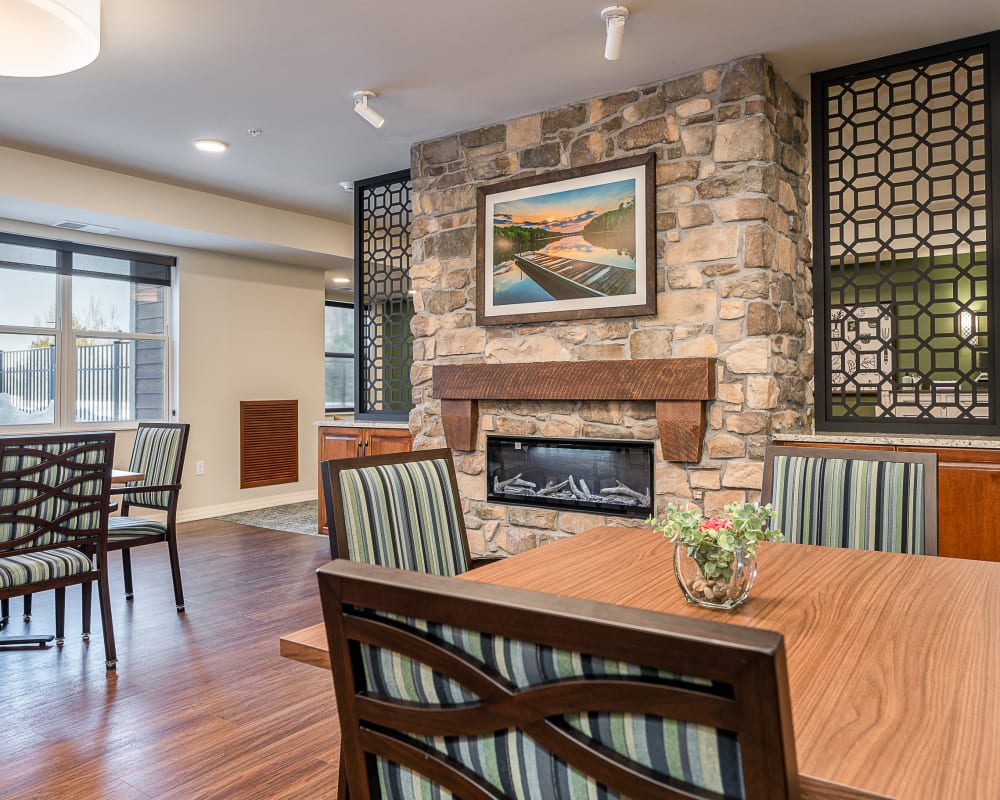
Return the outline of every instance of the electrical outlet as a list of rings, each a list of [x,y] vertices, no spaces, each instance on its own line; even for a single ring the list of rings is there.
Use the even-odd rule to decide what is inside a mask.
[[[195,462],[195,472],[197,476],[201,476],[205,475],[205,462],[200,460]]]

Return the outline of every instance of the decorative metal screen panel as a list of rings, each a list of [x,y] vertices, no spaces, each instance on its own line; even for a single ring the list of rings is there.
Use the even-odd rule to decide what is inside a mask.
[[[994,424],[990,336],[992,278],[989,90],[988,41],[961,44],[814,76],[817,142],[817,314],[817,426],[833,429],[857,429],[889,423],[893,428]]]
[[[412,218],[410,177],[408,171],[355,182],[356,199],[355,212],[356,259],[358,303],[357,332],[358,395],[356,413],[358,417],[372,419],[406,419],[412,406],[410,376],[413,339],[410,324],[413,312],[409,275],[411,253],[410,232]]]

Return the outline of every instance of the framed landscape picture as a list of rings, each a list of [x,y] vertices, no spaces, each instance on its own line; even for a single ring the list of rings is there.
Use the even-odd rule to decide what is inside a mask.
[[[655,154],[649,154],[480,187],[478,193],[477,286],[477,324],[482,325],[653,314],[656,310],[655,273]]]

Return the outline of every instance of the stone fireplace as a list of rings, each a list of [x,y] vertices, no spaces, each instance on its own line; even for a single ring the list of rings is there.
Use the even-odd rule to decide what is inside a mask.
[[[409,422],[416,449],[452,445],[472,552],[516,552],[603,523],[641,525],[639,519],[495,502],[488,497],[487,436],[617,440],[653,443],[655,461],[652,487],[656,511],[669,501],[697,503],[712,513],[729,502],[755,499],[761,484],[763,450],[773,433],[808,428],[811,411],[812,348],[805,106],[762,56],[754,56],[666,80],[417,144],[412,148],[413,208],[411,281],[414,290],[413,409]],[[656,315],[478,327],[475,323],[476,189],[483,184],[652,151],[656,154]],[[713,391],[694,406],[667,408],[662,398],[589,394],[558,397],[478,395],[476,399],[435,393],[435,370],[464,366],[559,365],[592,362],[638,366],[649,359],[710,361]]]

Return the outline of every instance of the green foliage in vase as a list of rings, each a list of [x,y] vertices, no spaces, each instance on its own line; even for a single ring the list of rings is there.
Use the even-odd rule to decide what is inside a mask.
[[[783,541],[782,531],[767,527],[775,513],[771,505],[731,503],[723,508],[726,516],[705,518],[697,508],[683,508],[669,502],[663,519],[650,517],[645,521],[670,540],[685,545],[689,556],[694,559],[706,579],[729,579],[732,575],[732,564],[737,550],[753,554],[761,541]]]

